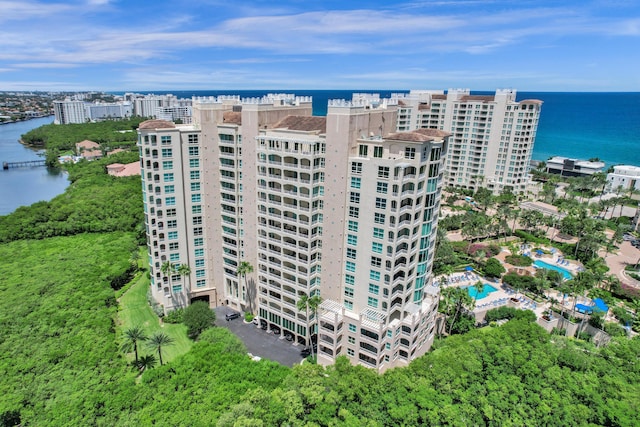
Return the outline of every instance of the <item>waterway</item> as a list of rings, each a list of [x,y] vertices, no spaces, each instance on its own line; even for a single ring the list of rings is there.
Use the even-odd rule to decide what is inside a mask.
[[[64,192],[69,184],[66,173],[49,171],[46,167],[25,167],[6,170],[0,169],[0,216],[9,214],[19,207],[29,205],[42,200],[47,201]],[[0,125],[0,163],[5,161],[9,162],[35,160],[42,160],[45,153],[41,150],[36,150],[26,147],[19,143],[20,136],[30,130],[45,124],[53,123],[53,116],[14,123]]]

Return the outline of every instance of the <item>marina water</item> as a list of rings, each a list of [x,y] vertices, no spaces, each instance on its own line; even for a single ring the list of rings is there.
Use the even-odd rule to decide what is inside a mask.
[[[0,215],[6,215],[12,212],[20,206],[30,205],[41,200],[49,200],[63,192],[68,185],[67,174],[62,172],[51,172],[45,167],[29,167],[13,168],[6,170],[0,170]],[[43,150],[34,150],[26,147],[19,143],[20,136],[30,130],[45,124],[53,123],[53,116],[20,122],[0,125],[0,162],[12,162],[34,160],[43,160]]]

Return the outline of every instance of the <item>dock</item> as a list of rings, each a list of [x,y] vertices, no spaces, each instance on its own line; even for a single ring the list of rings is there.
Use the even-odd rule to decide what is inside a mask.
[[[3,162],[3,170],[7,170],[11,168],[28,167],[32,167],[45,166],[46,162],[46,160],[31,160],[31,161]]]

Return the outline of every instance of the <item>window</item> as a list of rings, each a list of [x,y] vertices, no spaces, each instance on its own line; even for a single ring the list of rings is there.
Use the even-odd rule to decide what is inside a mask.
[[[355,351],[353,349],[349,348],[347,349],[347,353],[349,356],[353,356],[355,355]]]
[[[173,182],[174,180],[174,174],[172,173],[164,173],[163,178],[164,181],[167,182]]]
[[[162,148],[162,157],[164,158],[168,157],[172,157],[172,149],[170,148]]]
[[[370,270],[370,280],[379,281],[380,279],[380,272],[378,272],[374,270]]]
[[[385,222],[385,214],[379,213],[374,213],[374,222],[378,224],[384,224]]]
[[[415,159],[416,149],[413,147],[406,147],[405,150],[405,158],[410,159]]]
[[[192,218],[192,224],[195,225],[201,225],[202,223],[202,218],[201,216],[197,216]]]
[[[369,284],[369,293],[376,295],[380,294],[379,293],[379,285]]]
[[[351,301],[345,300],[343,302],[346,309],[352,310],[353,308],[353,303]]]
[[[198,269],[200,270],[196,270],[196,276],[197,278],[204,277],[205,277],[205,270],[203,269]]]
[[[360,162],[352,162],[351,165],[351,173],[354,174],[361,174],[362,172],[362,163]]]
[[[194,252],[194,256],[197,257],[203,257],[204,255],[204,249],[196,249]]]
[[[173,167],[173,162],[171,161],[164,161],[162,162],[163,166],[163,169],[167,170],[171,170]]]
[[[379,257],[372,256],[371,259],[371,265],[374,267],[381,267],[381,258]]]
[[[168,232],[168,239],[170,240],[174,240],[178,239],[178,232],[176,231],[170,231],[172,232]]]
[[[349,274],[345,274],[345,283],[348,285],[354,285],[355,281],[355,277],[354,276]]]
[[[350,261],[346,261],[346,271],[353,272],[355,272],[356,266],[356,265],[354,262]]]
[[[388,189],[388,184],[385,182],[377,182],[377,190],[376,188],[377,193],[379,193],[386,194]]]
[[[200,214],[202,212],[201,205],[193,205],[192,208],[192,213],[195,214]]]
[[[355,344],[355,337],[351,336],[348,336],[348,342],[351,344]]]
[[[351,188],[358,189],[362,188],[361,187],[361,178],[352,177],[351,180]]]
[[[176,203],[176,198],[174,197],[167,197],[166,200],[166,205],[169,206],[174,206]]]
[[[383,154],[383,147],[381,146],[378,146],[374,147],[374,157],[377,158],[382,158]]]
[[[357,332],[357,328],[356,325],[352,324],[349,324],[348,326],[348,330],[351,332]]]
[[[171,229],[173,228],[177,228],[177,220],[167,220],[167,228]]]
[[[163,187],[165,188],[164,189],[165,193],[173,193],[175,192],[175,188],[174,185],[167,185]]]
[[[190,185],[191,192],[192,191],[200,191],[201,185],[200,187],[200,182],[192,182]]]
[[[350,206],[349,209],[349,217],[358,218],[359,216],[359,209],[358,207]]]
[[[359,145],[359,156],[364,157],[366,157],[368,154],[368,146],[366,145]]]
[[[367,304],[367,305],[371,307],[376,308],[378,307],[378,299],[373,297],[368,297]]]
[[[376,198],[376,208],[381,209],[386,209],[387,200],[383,198]]]
[[[191,197],[191,202],[193,203],[197,203],[201,202],[201,194],[199,193],[195,194],[194,193]]]
[[[180,285],[173,285],[172,287],[172,291],[173,293],[177,293],[182,292],[182,286]]]
[[[196,134],[189,134],[188,137],[188,143],[191,144],[198,143],[198,135]]]
[[[179,244],[176,242],[171,242],[173,243],[169,243],[169,250],[178,250],[179,248]]]
[[[195,260],[195,267],[204,267],[205,261],[204,259],[199,259]]]
[[[347,237],[347,244],[355,246],[357,246],[357,236],[349,234]]]
[[[169,260],[173,262],[178,262],[180,259],[180,254],[178,253],[173,253],[169,255]]]
[[[163,145],[167,145],[171,143],[171,136],[161,136],[161,144]]]
[[[384,237],[384,230],[380,228],[374,228],[373,231],[373,236],[374,238],[383,239]]]
[[[199,180],[200,178],[200,172],[196,170],[197,171],[190,171],[190,179],[193,180]]]
[[[389,167],[379,166],[378,169],[378,177],[383,178],[389,178]]]
[[[383,245],[381,243],[373,242],[372,245],[372,251],[375,253],[382,253],[383,249]]]
[[[189,163],[190,168],[198,168],[199,166],[199,159],[191,159],[190,158]]]
[[[357,232],[358,230],[358,222],[351,220],[349,220],[348,223],[348,230],[350,231]]]
[[[354,290],[353,288],[345,287],[344,292],[345,297],[352,298],[353,298],[354,294]]]
[[[350,202],[353,203],[358,204],[360,201],[360,193],[356,192],[350,192]]]
[[[197,288],[201,288],[206,286],[206,279],[200,279],[196,281],[196,286]]]
[[[351,248],[347,248],[346,253],[347,258],[353,259],[357,259],[356,258],[357,251],[355,249]]]
[[[199,236],[203,234],[203,228],[201,227],[194,227],[193,229],[193,233],[195,236]]]
[[[194,238],[193,243],[194,241],[194,246],[203,246],[203,238],[199,237],[201,238]]]
[[[188,149],[189,156],[198,156],[199,154],[199,147],[195,146],[196,147],[189,146]]]

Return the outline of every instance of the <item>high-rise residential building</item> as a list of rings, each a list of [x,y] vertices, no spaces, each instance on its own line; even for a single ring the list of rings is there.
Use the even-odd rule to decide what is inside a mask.
[[[439,204],[449,133],[435,129],[397,130],[398,107],[394,101],[357,93],[351,101],[330,101],[326,117],[311,116],[311,98],[278,95],[242,100],[237,97],[193,98],[193,125],[179,125],[157,120],[141,123],[139,136],[153,295],[168,311],[202,297],[214,305],[224,304],[238,310],[250,311],[304,345],[310,337],[317,343],[318,362],[330,365],[339,354],[380,372],[395,366],[401,366],[426,352],[433,341],[438,294],[431,275]],[[298,309],[301,298],[317,296],[323,299],[316,313]],[[190,275],[166,274],[166,263],[190,266]],[[237,268],[247,261],[254,271],[241,278]]]
[[[516,90],[497,90],[494,95],[472,95],[468,89],[449,89],[446,94],[442,91],[412,91],[408,94],[397,94],[392,97],[400,104],[399,111],[398,130],[408,130],[420,128],[428,128],[444,130],[451,133],[449,155],[446,161],[444,181],[446,186],[454,186],[476,190],[481,187],[489,188],[495,193],[508,189],[514,192],[524,192],[529,181],[528,166],[532,156],[542,101],[533,99],[516,101]]]
[[[54,113],[55,117],[54,122],[58,124],[86,123],[89,119],[85,106],[85,102],[77,100],[64,100],[62,101],[53,101]]]

